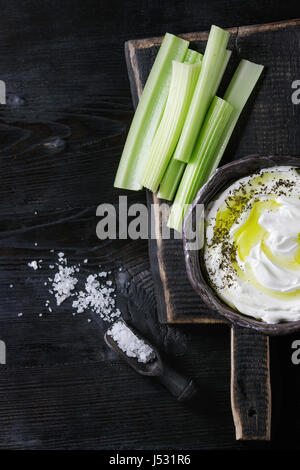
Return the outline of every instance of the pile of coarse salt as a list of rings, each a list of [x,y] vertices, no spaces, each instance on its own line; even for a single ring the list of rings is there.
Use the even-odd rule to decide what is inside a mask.
[[[51,279],[52,285],[52,290],[54,293],[58,307],[65,300],[71,296],[74,289],[78,281],[78,279],[74,276],[76,267],[72,266],[71,267],[59,265],[58,268],[58,272],[54,276],[54,280]]]
[[[88,310],[96,313],[105,321],[111,322],[120,316],[120,311],[116,308],[115,301],[113,294],[115,290],[112,286],[112,280],[106,280],[102,283],[97,279],[106,278],[109,272],[102,271],[97,274],[87,276],[85,284],[85,290],[77,290],[78,279],[76,275],[80,270],[80,264],[72,266],[67,266],[67,259],[61,251],[58,255],[58,262],[49,265],[49,269],[54,269],[56,264],[57,271],[52,278],[48,277],[48,282],[44,282],[44,285],[50,287],[49,292],[55,296],[57,306],[60,306],[64,301],[70,297],[74,298],[72,305],[76,313],[82,313]],[[42,267],[34,260],[27,265],[35,270]],[[52,312],[49,299],[45,304],[49,312]],[[89,261],[85,258],[84,265]]]
[[[121,350],[126,353],[128,357],[136,358],[138,362],[147,363],[155,358],[155,353],[153,349],[141,339],[136,336],[127,326],[123,321],[116,321],[113,325],[107,332],[113,339],[118,345]]]
[[[112,321],[115,317],[119,317],[120,313],[119,309],[115,309],[115,301],[112,295],[115,289],[111,287],[112,281],[106,281],[106,283],[102,284],[97,280],[97,275],[88,275],[85,285],[85,291],[80,291],[75,301],[73,301],[72,306],[76,311],[77,313],[81,313],[88,309],[100,315],[101,318],[106,321]],[[105,272],[99,272],[98,277],[106,277],[107,273]]]

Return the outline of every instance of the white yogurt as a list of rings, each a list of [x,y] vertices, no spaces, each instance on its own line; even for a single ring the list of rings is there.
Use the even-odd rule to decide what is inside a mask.
[[[204,259],[209,278],[220,297],[227,303],[242,313],[270,323],[300,320],[300,175],[295,168],[280,166],[263,170],[256,174],[240,179],[224,191],[210,204],[205,213],[206,225],[206,237],[204,251]]]

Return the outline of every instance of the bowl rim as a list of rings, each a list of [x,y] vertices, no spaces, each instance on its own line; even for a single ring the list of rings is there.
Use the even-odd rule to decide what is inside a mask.
[[[224,175],[228,177],[238,166],[240,170],[242,165],[250,170],[245,171],[244,177],[249,175],[260,169],[275,166],[300,166],[300,159],[296,156],[271,155],[267,156],[263,155],[250,155],[230,162],[216,169],[209,179],[198,192],[183,221],[182,230],[184,255],[187,274],[190,282],[195,291],[210,308],[225,318],[233,325],[249,328],[267,335],[284,335],[293,333],[300,330],[300,320],[272,324],[266,323],[236,311],[224,302],[220,298],[208,282],[201,266],[199,254],[200,249],[194,250],[189,250],[189,240],[187,234],[187,227],[190,226],[192,216],[197,205],[202,203],[207,204],[218,193],[230,184],[243,176],[239,176],[229,179],[225,178],[223,186],[215,186],[219,183],[218,179]],[[198,258],[197,266],[195,266],[195,260]],[[194,274],[196,268],[197,275]]]

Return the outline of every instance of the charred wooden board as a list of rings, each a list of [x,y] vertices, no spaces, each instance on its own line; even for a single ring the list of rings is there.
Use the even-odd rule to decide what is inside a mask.
[[[300,120],[299,112],[292,103],[291,96],[292,84],[300,64],[298,49],[293,46],[300,41],[300,20],[230,29],[231,37],[229,46],[234,52],[219,92],[221,96],[232,74],[233,69],[242,57],[265,65],[266,69],[259,85],[252,96],[232,138],[223,160],[225,162],[250,154],[282,154],[299,155],[300,139],[298,131]],[[233,326],[231,349],[232,358],[231,371],[231,400],[237,440],[270,440],[271,406],[271,397],[269,351],[269,337]],[[173,238],[167,241],[162,235],[169,211],[160,211],[161,205],[167,203],[158,199],[156,194],[147,192],[149,210],[154,203],[154,209],[149,211],[154,220],[156,239],[149,239],[149,249],[151,268],[155,283],[158,310],[160,321],[168,323],[220,323],[224,320],[205,306],[191,288],[186,274],[181,240]],[[161,37],[127,42],[125,46],[125,52],[134,105],[136,107],[159,46],[161,42]],[[200,52],[204,51],[208,33],[190,33],[182,36],[191,41],[191,46]]]
[[[269,351],[269,338],[261,334],[246,328],[236,326],[232,327],[231,334],[231,403],[236,432],[236,439],[241,440],[269,440],[271,435],[271,395],[270,374]]]
[[[299,127],[300,115],[298,108],[291,102],[292,82],[296,79],[300,64],[299,50],[298,45],[300,41],[300,20],[254,26],[230,28],[231,36],[229,48],[234,51],[219,92],[221,96],[239,60],[243,58],[265,65],[265,71],[239,122],[223,159],[224,163],[249,154],[274,155],[278,154],[299,155],[300,143]],[[153,211],[157,237],[149,242],[150,261],[155,282],[160,321],[171,323],[215,323],[225,321],[214,312],[208,310],[191,288],[186,275],[181,240],[163,240],[162,235],[162,228],[167,217],[157,209]],[[136,106],[162,38],[153,38],[126,42],[125,50],[133,100]],[[204,52],[208,32],[183,34],[182,36],[191,42],[191,47],[200,52]],[[155,194],[148,193],[148,205],[162,203]]]

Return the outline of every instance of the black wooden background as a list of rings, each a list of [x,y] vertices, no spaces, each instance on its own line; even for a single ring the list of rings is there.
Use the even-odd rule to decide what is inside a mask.
[[[177,33],[209,29],[212,23],[225,27],[263,23],[300,17],[296,2],[233,0],[194,1],[162,0],[117,2],[113,0],[19,1],[11,0],[2,6],[0,22],[0,78],[7,84],[7,104],[0,107],[0,337],[7,344],[7,366],[0,365],[0,448],[45,449],[193,449],[298,448],[300,427],[300,367],[291,363],[291,343],[299,336],[271,339],[271,350],[273,406],[272,443],[243,443],[235,441],[230,404],[230,357],[229,330],[227,326],[160,327],[155,320],[155,302],[147,251],[147,242],[120,240],[101,242],[96,238],[96,207],[103,202],[117,203],[120,192],[113,189],[114,175],[133,111],[123,49],[125,40],[160,35],[166,31]],[[118,301],[125,318],[129,319],[168,354],[170,360],[196,380],[200,391],[198,399],[189,406],[178,403],[153,379],[139,377],[104,346],[103,333],[107,325],[87,313],[73,317],[69,302],[50,314],[45,312],[44,302],[48,297],[42,282],[53,272],[45,268],[55,260],[51,249],[65,251],[70,263],[90,259],[80,274],[82,281],[87,274],[97,272],[99,264],[111,271],[118,290]],[[26,264],[33,259],[44,259],[45,269],[36,271],[30,270]],[[129,194],[131,201],[145,202],[145,193]]]

